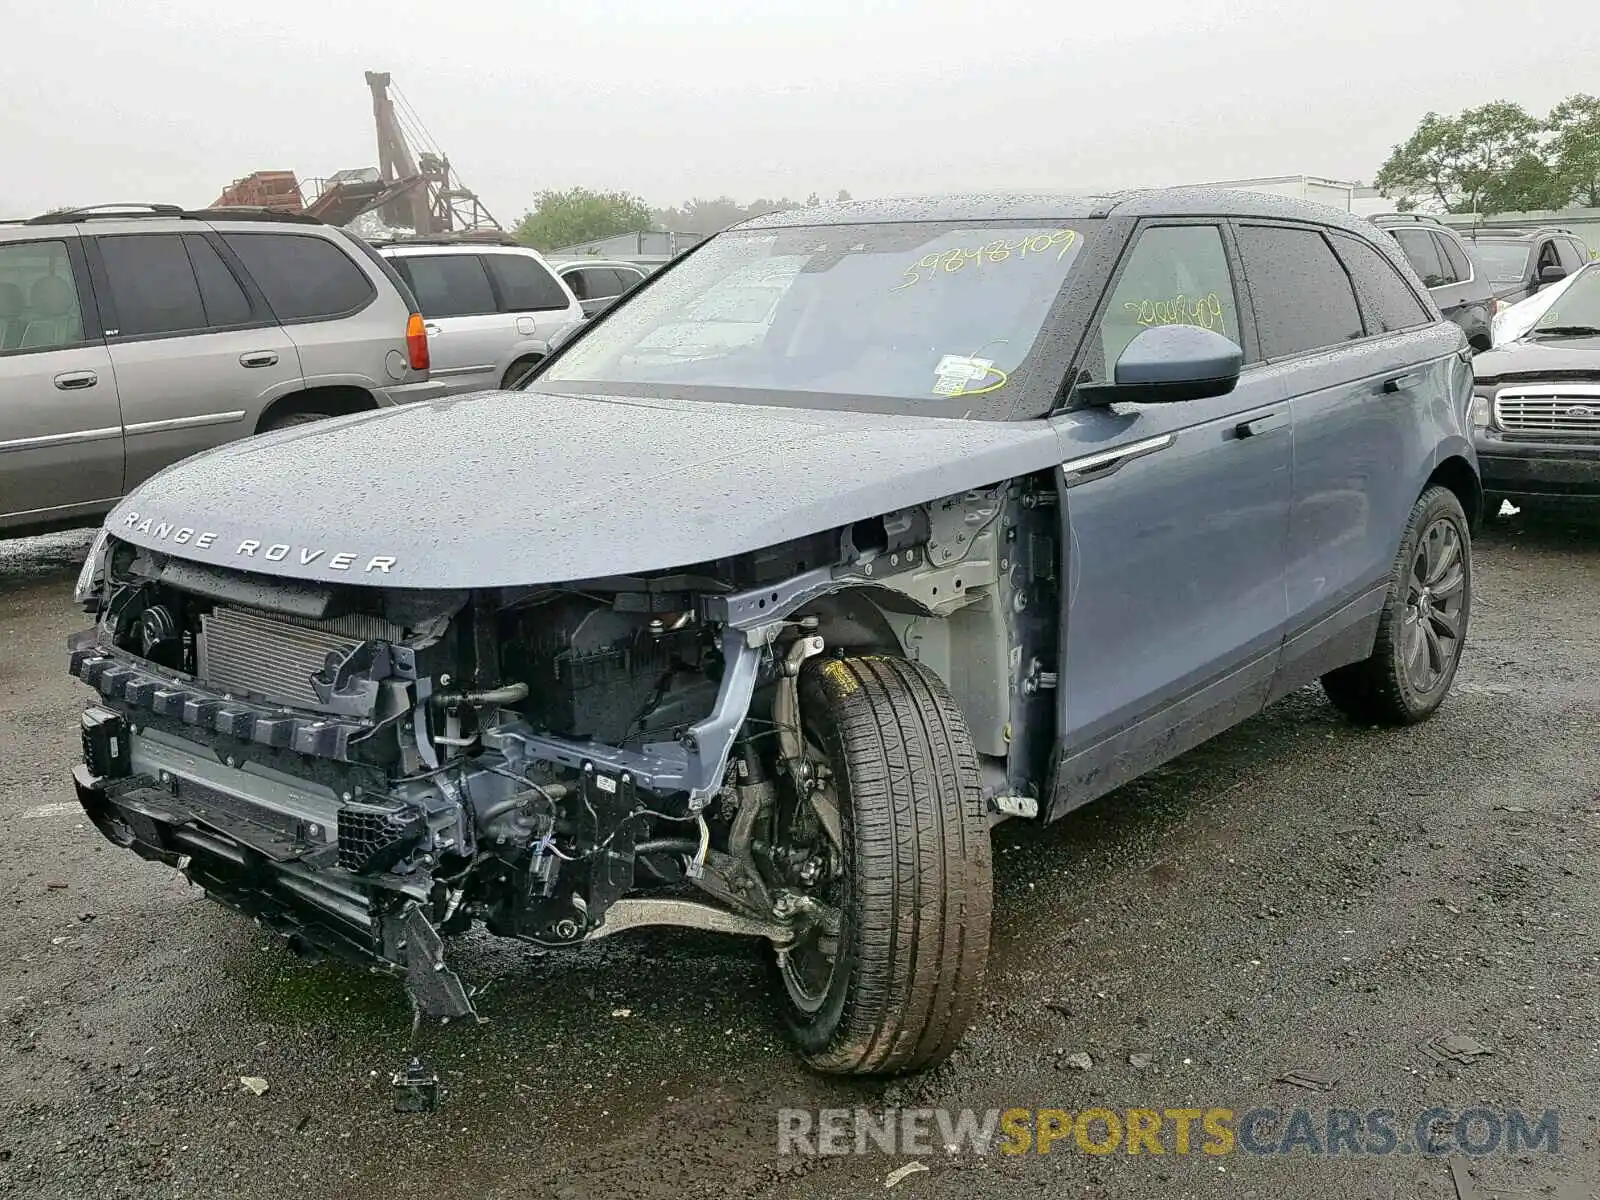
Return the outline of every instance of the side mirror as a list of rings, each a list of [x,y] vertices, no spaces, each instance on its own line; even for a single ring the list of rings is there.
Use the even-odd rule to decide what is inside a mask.
[[[1093,406],[1106,406],[1114,402],[1159,403],[1208,398],[1228,394],[1236,386],[1243,363],[1243,349],[1221,334],[1195,325],[1175,324],[1148,328],[1129,341],[1113,368],[1113,383],[1081,387],[1078,394]]]
[[[1541,284],[1553,283],[1564,279],[1568,273],[1565,267],[1560,265],[1547,265],[1539,270],[1538,279]]]

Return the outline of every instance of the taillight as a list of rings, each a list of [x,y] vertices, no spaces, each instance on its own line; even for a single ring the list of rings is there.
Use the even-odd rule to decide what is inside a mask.
[[[410,368],[416,371],[427,371],[431,367],[424,319],[420,313],[412,313],[409,317],[406,329],[406,338]]]

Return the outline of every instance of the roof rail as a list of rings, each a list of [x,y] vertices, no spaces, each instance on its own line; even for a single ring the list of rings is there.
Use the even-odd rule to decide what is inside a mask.
[[[1431,214],[1411,212],[1388,212],[1372,214],[1367,218],[1374,223],[1397,222],[1406,222],[1427,223],[1443,227],[1445,223],[1436,216]]]
[[[136,203],[112,203],[87,206],[44,213],[27,220],[26,224],[49,224],[79,222],[97,217],[152,216],[172,217],[183,213],[181,206],[168,204]]]
[[[473,231],[445,232],[425,235],[413,234],[402,234],[367,238],[368,243],[374,246],[392,246],[409,245],[432,246],[485,245],[518,246],[522,245],[511,232],[500,230],[481,230]]]
[[[137,219],[141,218],[207,220],[265,220],[323,225],[317,218],[290,209],[267,206],[228,206],[189,210],[177,205],[165,204],[104,204],[45,213],[19,222],[29,226],[78,223],[94,220]]]
[[[182,219],[211,220],[259,220],[317,225],[326,225],[324,221],[310,214],[290,209],[267,206],[222,206],[210,208],[184,211],[178,214]]]

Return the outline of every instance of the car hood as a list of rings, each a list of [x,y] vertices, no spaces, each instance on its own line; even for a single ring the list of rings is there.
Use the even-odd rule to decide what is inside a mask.
[[[496,587],[568,581],[683,566],[738,554],[1058,464],[1062,456],[1054,430],[1043,420],[1006,423],[742,404],[509,391],[473,394],[328,420],[235,442],[171,466],[131,493],[106,520],[119,539],[199,562],[280,577],[410,588]]]
[[[1477,355],[1473,362],[1474,374],[1480,381],[1547,376],[1558,379],[1590,374],[1600,379],[1600,336],[1567,336],[1516,340]]]

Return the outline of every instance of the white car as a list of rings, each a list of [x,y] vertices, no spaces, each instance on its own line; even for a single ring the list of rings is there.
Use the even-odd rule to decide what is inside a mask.
[[[554,264],[554,268],[577,297],[586,316],[593,316],[610,306],[644,279],[649,272],[638,264],[621,260],[599,259],[577,259]]]
[[[408,238],[372,243],[395,267],[412,290],[426,322],[432,379],[444,384],[451,394],[514,386],[550,351],[553,338],[586,316],[576,297],[536,250],[517,244],[442,237],[435,239]]]
[[[1600,262],[1591,262],[1565,278],[1518,302],[1499,309],[1492,321],[1492,337],[1495,348],[1506,345],[1524,336],[1570,287],[1577,278],[1600,269]]]

